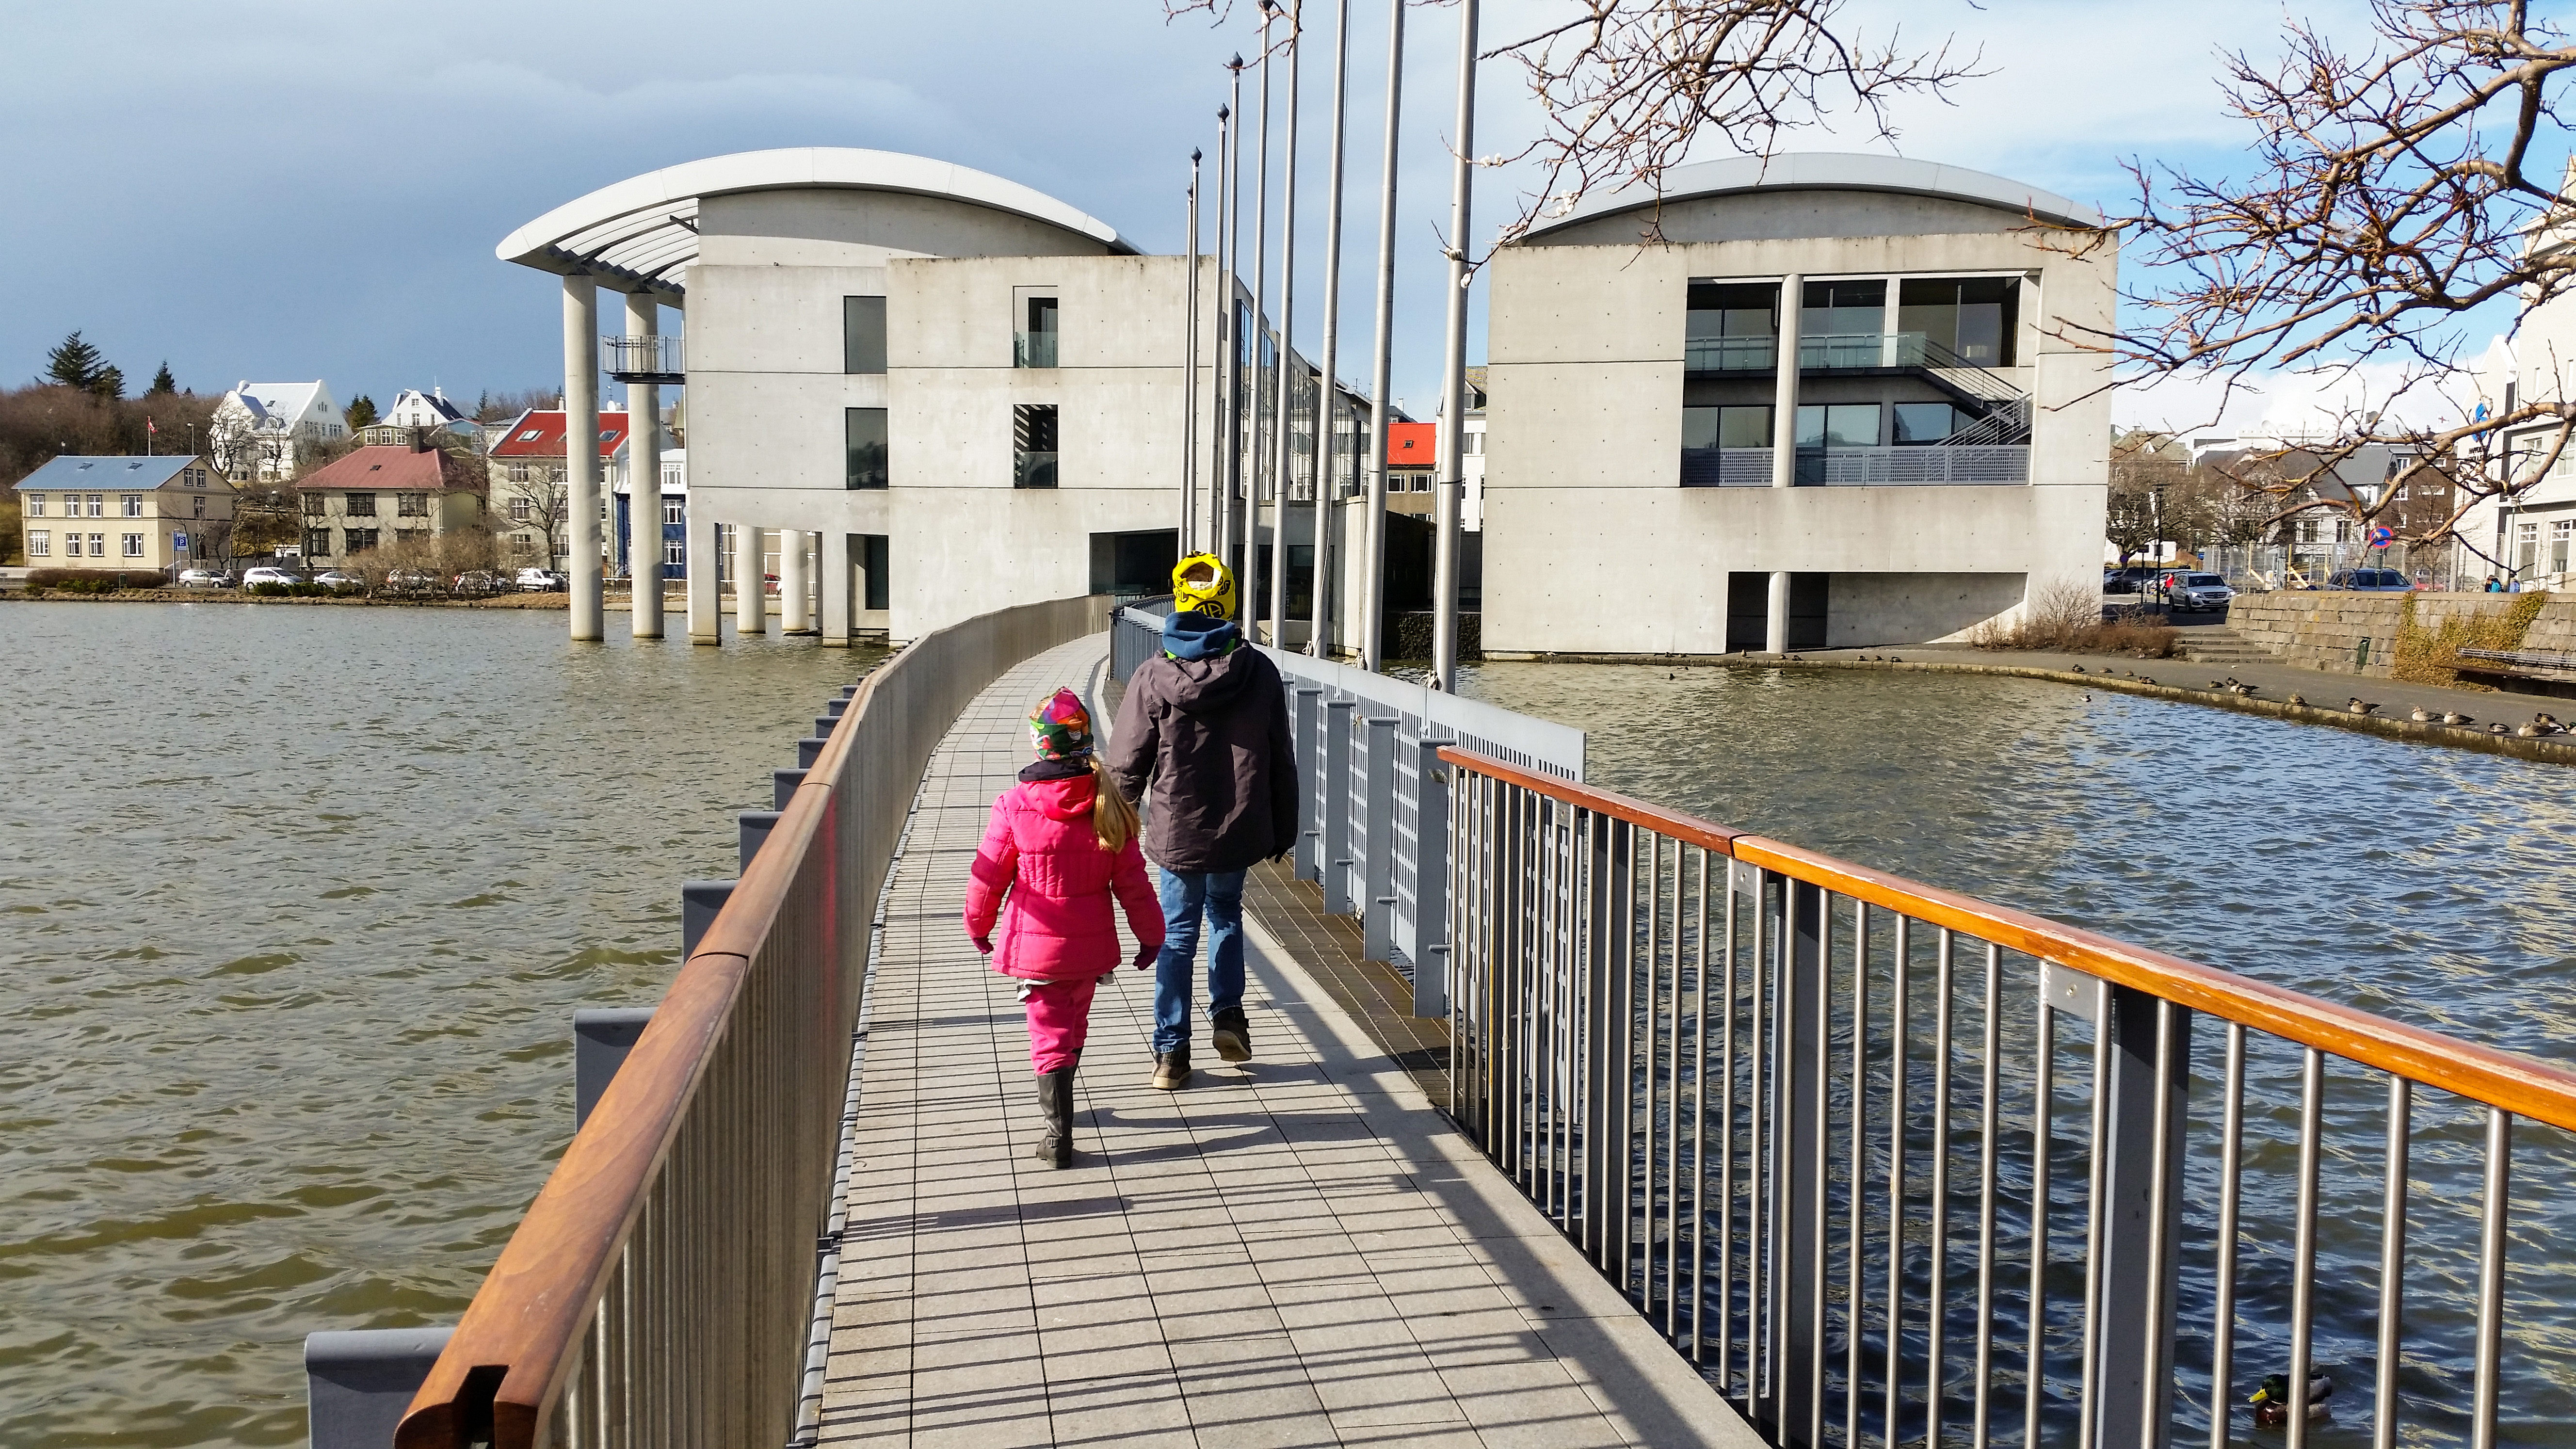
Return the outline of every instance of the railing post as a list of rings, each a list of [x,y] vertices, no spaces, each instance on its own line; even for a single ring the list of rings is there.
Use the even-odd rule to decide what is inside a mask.
[[[683,948],[683,960],[694,955],[706,931],[731,894],[737,882],[732,880],[684,882],[681,887]]]
[[[1585,1084],[1582,1093],[1582,1244],[1598,1269],[1608,1274],[1612,1261],[1610,1204],[1613,1182],[1624,1175],[1617,1160],[1616,1134],[1610,1130],[1610,1101],[1614,1078],[1612,1067],[1615,956],[1612,947],[1612,818],[1587,811],[1577,819],[1586,847],[1585,876],[1581,898],[1582,1008],[1580,1057]]]
[[[1415,899],[1408,955],[1413,964],[1413,1016],[1433,1019],[1447,1015],[1448,971],[1453,954],[1448,936],[1448,854],[1451,848],[1449,774],[1439,758],[1440,748],[1457,742],[1447,738],[1426,738],[1416,741],[1413,833]]]
[[[753,860],[783,814],[780,810],[746,811],[738,813],[738,873],[748,870]]]
[[[1319,880],[1326,858],[1323,854],[1317,740],[1321,686],[1299,682],[1294,687],[1295,702],[1292,717],[1296,761],[1305,808],[1297,839],[1294,865],[1298,879]]]
[[[308,1442],[312,1449],[382,1449],[393,1442],[396,1427],[453,1333],[451,1326],[315,1332],[306,1336],[304,1351],[308,1390]]]
[[[1825,1083],[1828,975],[1824,959],[1827,902],[1823,888],[1783,877],[1784,924],[1774,1077],[1776,1138],[1772,1234],[1775,1397],[1765,1406],[1760,1422],[1774,1443],[1794,1449],[1815,1449],[1821,1439],[1824,1254]]]
[[[1354,864],[1352,833],[1353,802],[1350,773],[1350,744],[1356,699],[1336,699],[1323,702],[1321,792],[1323,883],[1326,912],[1334,914],[1353,914],[1351,869]]]
[[[575,1010],[573,1022],[576,1050],[576,1129],[584,1124],[654,1015],[654,1007],[632,1008],[588,1008]]]
[[[1364,865],[1362,911],[1364,959],[1379,961],[1393,960],[1392,922],[1394,902],[1393,878],[1395,748],[1398,720],[1392,717],[1373,717],[1362,720],[1368,731],[1364,767]]]
[[[2108,1021],[2095,1027],[2112,1033],[2111,1073],[2107,1088],[2102,1242],[2092,1270],[2099,1275],[2095,1300],[2103,1317],[2098,1334],[2096,1445],[2104,1449],[2161,1449],[2170,1441],[2171,1373],[2179,1258],[2173,1247],[2180,1227],[2192,1014],[2180,1006],[2170,1008],[2174,1037],[2159,1111],[2158,998],[2140,989],[2112,986],[2108,992]]]
[[[795,793],[806,777],[807,770],[801,766],[794,770],[783,769],[773,770],[773,810],[784,811]]]

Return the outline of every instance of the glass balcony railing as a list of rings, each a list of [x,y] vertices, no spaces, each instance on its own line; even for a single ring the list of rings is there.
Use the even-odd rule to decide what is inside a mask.
[[[2025,485],[2030,480],[2028,445],[1919,445],[1825,449],[1801,448],[1797,453],[1795,484],[1805,486]],[[1684,487],[1766,487],[1771,484],[1772,448],[1684,448],[1681,461],[1681,482]]]
[[[1735,336],[1731,337],[1694,337],[1686,339],[1685,366],[1687,372],[1743,372],[1772,370],[1776,361],[1776,338],[1769,336]]]
[[[1058,334],[1051,331],[1040,332],[1022,331],[1015,334],[1015,368],[1055,368],[1058,364]]]
[[[1057,487],[1057,453],[1052,451],[1042,452],[1021,450],[1015,454],[1014,488],[1028,489],[1033,488],[1052,489]]]

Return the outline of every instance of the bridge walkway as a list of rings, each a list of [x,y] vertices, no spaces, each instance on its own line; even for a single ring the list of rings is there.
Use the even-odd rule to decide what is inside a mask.
[[[1751,1431],[1461,1136],[1270,935],[1253,927],[1249,998],[1257,1058],[1241,1070],[1218,1064],[1178,1094],[1150,1089],[1151,979],[1125,971],[1102,986],[1080,1083],[1077,1168],[1058,1172],[1028,1158],[1039,1134],[1021,1011],[1006,980],[985,969],[959,925],[964,881],[991,802],[1026,759],[1024,715],[1053,686],[1097,684],[1106,645],[1097,635],[1018,666],[978,699],[935,754],[888,894],[884,939],[868,1008],[858,1132],[823,1405],[821,1443],[913,1445],[1467,1445],[1758,1444]]]

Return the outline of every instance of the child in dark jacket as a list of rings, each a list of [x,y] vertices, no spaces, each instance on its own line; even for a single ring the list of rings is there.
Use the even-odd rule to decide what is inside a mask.
[[[1072,1166],[1072,1088],[1098,980],[1114,972],[1122,957],[1113,904],[1123,908],[1140,948],[1133,964],[1141,970],[1154,963],[1165,935],[1164,920],[1137,842],[1138,816],[1109,780],[1095,753],[1087,710],[1070,690],[1059,689],[1029,720],[1038,759],[1019,773],[1020,783],[997,798],[974,864],[965,906],[966,931],[997,971],[1015,979],[1029,1020],[1032,1065],[1048,1130],[1035,1156],[1059,1168]]]

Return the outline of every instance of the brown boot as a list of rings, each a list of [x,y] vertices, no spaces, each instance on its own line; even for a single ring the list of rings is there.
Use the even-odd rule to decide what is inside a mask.
[[[1158,1055],[1151,1084],[1155,1089],[1176,1090],[1186,1085],[1191,1076],[1188,1045],[1184,1044],[1170,1052]]]

